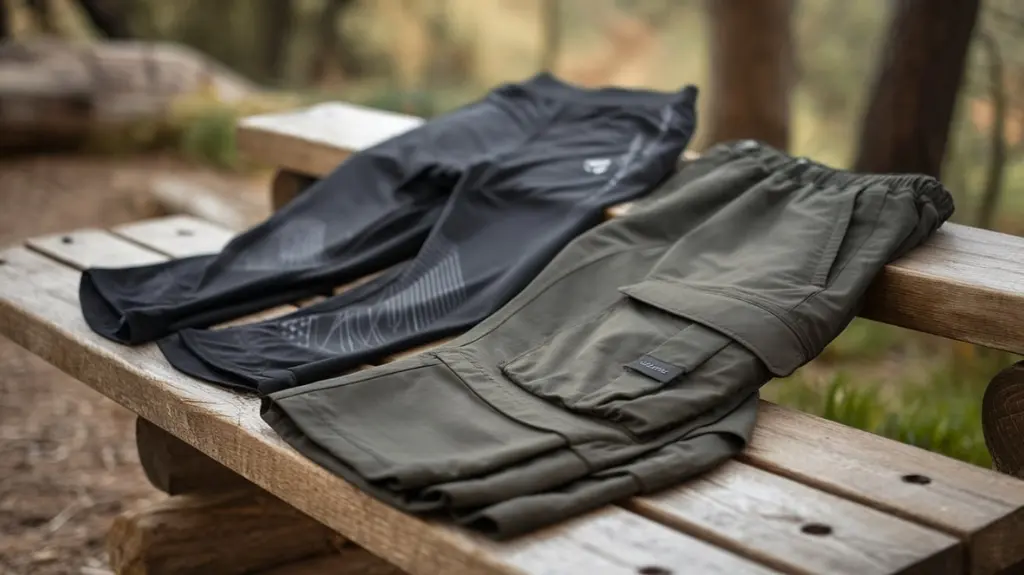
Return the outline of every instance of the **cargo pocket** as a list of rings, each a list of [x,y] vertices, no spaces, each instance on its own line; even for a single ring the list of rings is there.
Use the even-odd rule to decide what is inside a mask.
[[[628,408],[630,402],[676,384],[733,341],[717,330],[687,319],[656,300],[635,298],[623,292],[617,301],[597,315],[556,333],[540,345],[502,365],[500,370],[512,381],[532,394],[562,405],[572,411],[616,423],[636,433],[648,432],[651,423]]]

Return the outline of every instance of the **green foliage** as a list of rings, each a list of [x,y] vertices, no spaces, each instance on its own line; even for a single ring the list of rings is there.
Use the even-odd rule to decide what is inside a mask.
[[[781,404],[856,428],[981,466],[991,467],[991,459],[985,446],[981,425],[981,389],[943,389],[936,381],[914,384],[903,382],[862,382],[849,372],[843,371],[835,374],[827,385],[823,386],[813,384],[797,376],[770,383],[782,387],[772,399]],[[894,392],[885,387],[907,385],[895,398],[888,398]]]
[[[236,168],[238,164],[238,152],[236,143],[235,130],[238,118],[234,111],[224,108],[213,108],[201,114],[183,128],[180,140],[182,151],[189,157],[203,161],[222,168]]]
[[[991,467],[991,459],[984,442],[981,424],[981,402],[986,385],[999,370],[1018,359],[1014,355],[938,339],[864,320],[857,320],[830,346],[831,350],[792,376],[770,382],[763,390],[764,398],[795,409],[977,465]]]
[[[860,318],[856,318],[822,353],[821,357],[828,360],[879,359],[896,348],[906,340],[906,331],[896,327]]]

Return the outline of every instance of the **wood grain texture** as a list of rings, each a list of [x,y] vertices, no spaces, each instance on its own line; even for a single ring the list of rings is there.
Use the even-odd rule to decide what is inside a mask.
[[[0,253],[0,325],[14,341],[131,410],[372,552],[410,573],[557,573],[582,571],[633,574],[644,568],[680,569],[692,566],[700,573],[766,573],[772,570],[622,509],[609,507],[505,544],[496,543],[458,529],[405,514],[370,497],[302,456],[279,439],[258,416],[258,400],[191,379],[170,367],[153,344],[127,348],[96,335],[84,324],[77,299],[78,272],[25,248],[13,248]]]
[[[1024,353],[1024,267],[1020,254],[1024,252],[1024,238],[948,223],[927,242],[886,267],[873,284],[861,315],[867,318],[928,333],[1017,353]],[[367,109],[339,103],[304,110],[260,116],[254,121],[244,120],[238,128],[242,151],[254,158],[285,170],[321,177],[333,170],[350,153],[363,149],[362,145],[392,135],[401,122],[376,125],[372,114],[367,113],[365,121],[350,121]],[[623,213],[627,207],[620,206],[609,209],[610,216]],[[418,119],[406,116],[405,126],[415,126]]]
[[[30,248],[77,269],[84,269],[90,267],[118,267],[155,264],[167,260],[166,256],[115,238],[106,231],[95,229],[87,229],[29,239],[25,242]]]
[[[124,513],[115,519],[107,539],[107,549],[111,567],[117,573],[123,575],[240,575],[330,553],[343,543],[331,530],[267,493],[254,488],[228,492],[185,495],[167,498]]]
[[[1024,559],[1024,482],[1004,474],[965,463],[876,435],[762,401],[753,441],[737,460],[956,536],[966,543],[971,574],[996,573]]]
[[[1006,473],[1024,479],[1024,362],[1018,362],[1000,372],[990,383],[984,395],[982,410],[985,441],[997,468]]]
[[[947,222],[924,244],[888,266],[870,288],[862,316],[871,319],[920,331],[1016,353],[1024,353],[1024,332],[1020,328],[1024,323],[1024,266],[1018,258],[1024,250],[1024,238]]]
[[[715,470],[685,484],[653,496],[634,499],[627,508],[789,573],[842,575],[901,574],[935,575],[961,573],[965,559],[962,547],[957,539],[742,463],[731,461]]]

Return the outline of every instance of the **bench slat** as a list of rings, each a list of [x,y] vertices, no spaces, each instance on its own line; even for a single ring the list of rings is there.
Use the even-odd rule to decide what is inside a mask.
[[[80,269],[91,267],[119,267],[154,264],[166,260],[165,256],[116,238],[104,230],[87,229],[61,234],[56,234],[27,240],[26,244],[31,248],[70,266]]]
[[[1024,238],[947,223],[927,242],[889,266],[871,286],[862,315],[867,318],[924,332],[1016,353],[1024,353],[1024,297],[1024,260],[1014,260],[1015,254],[1024,253]]]
[[[1024,244],[1024,238],[947,223],[934,237],[902,259],[889,265],[874,284],[862,315],[871,319],[928,333],[1017,353],[1024,353],[1024,334],[1019,328],[1024,322]],[[392,135],[403,121],[395,120],[376,126],[377,111],[366,112],[366,108],[343,103],[331,103],[283,114],[264,115],[243,120],[238,127],[239,149],[251,158],[289,171],[320,177],[335,169],[349,154]],[[422,119],[404,115],[407,129],[417,126]],[[624,207],[609,209],[610,214],[622,213]]]
[[[752,443],[737,459],[744,462],[949,533],[967,541],[971,573],[994,573],[1024,560],[1024,481],[820,418],[762,401],[757,426]]]
[[[115,227],[111,231],[140,245],[174,258],[180,258],[219,252],[235,234],[226,228],[189,216],[171,216],[162,218],[157,218]]]
[[[362,150],[423,124],[421,118],[350,104],[332,104],[319,105],[293,112],[253,116],[241,119],[237,133],[237,144],[240,150],[259,160],[272,159],[271,164],[292,167],[298,172],[318,176],[324,175],[335,168],[351,151]]]
[[[714,471],[684,485],[653,496],[634,499],[626,508],[712,541],[785,571],[857,575],[896,573],[931,575],[962,573],[964,559],[963,550],[956,539],[765,471],[732,460]]]
[[[772,570],[619,508],[610,507],[503,545],[451,527],[414,518],[373,499],[289,448],[259,417],[259,400],[198,382],[173,369],[152,344],[126,348],[92,333],[83,321],[77,301],[78,272],[24,248],[13,248],[0,254],[0,324],[14,341],[136,413],[162,427],[272,493],[378,555],[412,573],[547,573],[581,569],[604,573],[635,573],[646,567],[694,566],[705,573],[768,573]]]

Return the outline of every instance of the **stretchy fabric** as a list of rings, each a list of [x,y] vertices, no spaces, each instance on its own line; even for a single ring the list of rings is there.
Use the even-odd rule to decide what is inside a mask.
[[[621,89],[586,90],[569,86],[545,75],[522,85],[506,87],[490,97],[479,111],[447,121],[457,122],[458,138],[471,140],[472,146],[450,134],[452,141],[397,140],[395,146],[431,147],[427,153],[446,166],[468,161],[463,150],[475,150],[472,162],[432,181],[424,180],[436,197],[443,191],[449,197],[414,259],[354,289],[285,316],[242,326],[213,330],[185,329],[158,342],[167,359],[180,370],[210,382],[266,392],[334,376],[399,351],[465,331],[504,305],[530,281],[573,238],[602,221],[607,207],[647,194],[671,174],[693,131],[696,90],[689,86],[675,93],[644,92]],[[374,239],[362,241],[348,252],[355,258],[378,257]],[[332,228],[332,210],[345,211],[309,200],[310,208]],[[295,223],[297,239],[312,234],[307,217]],[[353,178],[360,186],[382,175],[378,169]],[[383,195],[393,194],[386,178],[375,184]],[[292,225],[294,213],[282,215],[281,225]],[[396,171],[404,168],[408,160],[393,161]],[[329,197],[337,200],[345,194],[334,192]],[[237,257],[250,258],[243,248]],[[390,226],[380,234],[397,232]],[[499,144],[490,145],[491,133]],[[411,234],[402,245],[411,245]]]
[[[655,491],[710,469],[742,450],[754,431],[759,388],[773,376],[785,376],[816,356],[853,318],[868,285],[886,263],[922,242],[953,213],[952,196],[932,177],[862,175],[834,170],[749,141],[713,147],[702,159],[691,162],[625,215],[604,223],[574,239],[516,298],[480,324],[440,348],[370,369],[269,395],[263,399],[262,417],[294,448],[384,501],[410,512],[441,514],[500,538],[518,534],[635,494]]]
[[[188,327],[207,327],[270,307],[325,293],[337,286],[413,258],[442,216],[449,221],[442,231],[434,231],[434,250],[451,250],[444,241],[461,248],[480,225],[498,225],[496,218],[509,208],[518,212],[505,226],[522,226],[544,239],[522,243],[520,250],[547,249],[594,219],[598,204],[634,197],[666,174],[692,134],[697,89],[689,85],[674,93],[613,88],[585,89],[566,84],[546,72],[523,81],[499,86],[479,100],[354,155],[266,221],[235,238],[220,253],[131,268],[92,268],[83,273],[79,292],[86,321],[98,334],[129,345],[155,340]],[[548,231],[542,227],[561,216],[573,222]],[[503,239],[519,242],[521,234],[509,233]],[[454,204],[447,202],[454,193],[461,199]],[[578,202],[570,215],[564,207]]]

